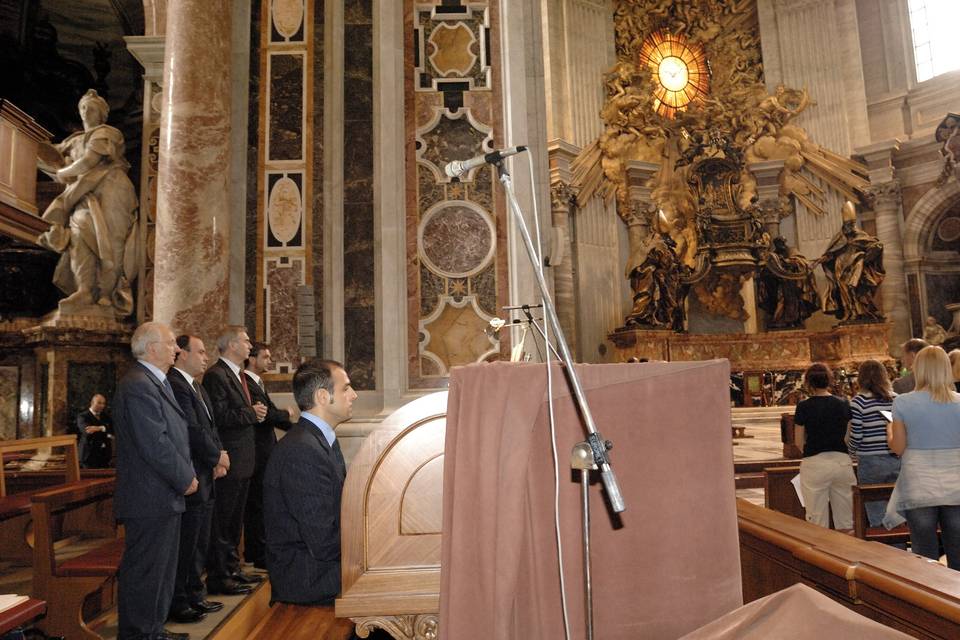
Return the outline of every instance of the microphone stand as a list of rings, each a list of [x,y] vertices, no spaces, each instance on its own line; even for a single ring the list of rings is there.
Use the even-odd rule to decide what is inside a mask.
[[[542,327],[537,322],[530,312],[531,305],[523,305],[515,310],[521,310],[525,316],[525,320],[515,319],[508,326],[519,325],[524,322],[533,327],[543,339],[546,347],[558,360],[561,360],[561,356],[553,344],[549,341]]]
[[[607,452],[612,446],[611,442],[603,440],[597,429],[578,375],[573,365],[573,358],[563,332],[543,275],[540,261],[513,189],[512,179],[501,158],[493,163],[497,170],[499,179],[505,191],[509,207],[522,239],[543,301],[544,320],[553,328],[566,375],[588,434],[586,441],[580,444],[588,460],[600,470],[603,484],[613,513],[622,513],[625,509],[625,504]],[[589,537],[584,539],[585,571],[585,583],[587,603],[586,621],[588,638],[593,638],[592,603],[592,590],[590,578]],[[589,533],[589,501],[584,499],[583,508],[584,531]],[[581,463],[570,468],[580,468],[583,475],[590,472]]]

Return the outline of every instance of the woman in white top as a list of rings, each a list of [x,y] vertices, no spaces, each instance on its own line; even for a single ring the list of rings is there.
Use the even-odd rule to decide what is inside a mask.
[[[906,520],[911,533],[911,547],[914,553],[933,559],[939,558],[937,530],[939,524],[949,568],[960,569],[960,395],[955,391],[950,361],[945,351],[938,346],[929,346],[918,352],[914,365],[916,384],[915,391],[895,397],[893,405],[893,421],[890,426],[889,437],[890,450],[902,456],[901,470],[883,524],[891,529]]]

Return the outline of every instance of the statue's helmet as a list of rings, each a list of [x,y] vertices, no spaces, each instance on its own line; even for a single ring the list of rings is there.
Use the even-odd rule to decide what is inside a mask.
[[[841,211],[842,220],[844,223],[849,222],[856,222],[856,212],[855,205],[851,201],[847,200],[844,204]]]
[[[77,106],[81,106],[87,103],[91,103],[98,108],[102,116],[103,121],[105,121],[109,112],[109,104],[99,95],[95,89],[89,89],[81,98]]]

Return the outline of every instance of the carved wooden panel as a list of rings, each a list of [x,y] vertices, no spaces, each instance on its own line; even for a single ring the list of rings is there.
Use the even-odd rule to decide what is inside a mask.
[[[443,460],[446,419],[447,392],[438,392],[409,403],[389,416],[378,429],[369,435],[351,464],[344,488],[342,503],[342,592],[336,603],[336,616],[367,620],[365,624],[386,629],[397,637],[413,637],[395,630],[416,626],[385,624],[389,620],[412,619],[418,614],[438,614],[439,608]]]

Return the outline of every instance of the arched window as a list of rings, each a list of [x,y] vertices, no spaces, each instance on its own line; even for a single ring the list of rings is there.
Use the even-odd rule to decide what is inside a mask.
[[[909,16],[911,25],[917,81],[921,82],[950,71],[960,68],[960,40],[956,34],[956,17],[958,4],[956,0],[908,0]]]

